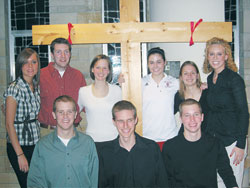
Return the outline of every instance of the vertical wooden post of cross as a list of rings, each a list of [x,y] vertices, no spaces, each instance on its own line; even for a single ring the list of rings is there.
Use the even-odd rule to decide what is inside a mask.
[[[138,123],[136,127],[136,132],[142,136],[142,102],[141,79],[141,46],[139,42],[130,42],[129,38],[125,41],[121,42],[121,54],[122,68],[122,72],[125,78],[126,82],[122,85],[123,95],[123,99],[129,100],[135,105],[137,109]],[[139,0],[120,0],[120,22],[123,23],[129,22],[138,23],[140,22],[140,15]]]

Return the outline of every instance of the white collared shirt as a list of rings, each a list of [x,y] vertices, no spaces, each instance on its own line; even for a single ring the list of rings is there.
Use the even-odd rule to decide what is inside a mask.
[[[163,78],[158,85],[153,79],[151,73],[142,79],[142,84],[143,106],[143,136],[147,138],[151,139],[157,142],[165,141],[177,135],[178,130],[175,119],[174,112],[174,97],[179,88],[179,83],[178,79],[168,75],[164,74],[164,78]]]

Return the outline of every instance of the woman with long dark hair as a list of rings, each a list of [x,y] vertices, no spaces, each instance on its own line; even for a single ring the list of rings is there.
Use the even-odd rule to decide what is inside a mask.
[[[18,56],[16,61],[16,65],[18,73],[17,79],[10,84],[4,94],[6,114],[7,143],[7,152],[9,160],[17,176],[19,184],[22,188],[27,187],[27,176],[32,155],[35,145],[40,137],[40,127],[37,118],[40,108],[40,91],[39,87],[40,67],[40,60],[38,54],[34,50],[29,48],[25,48]]]

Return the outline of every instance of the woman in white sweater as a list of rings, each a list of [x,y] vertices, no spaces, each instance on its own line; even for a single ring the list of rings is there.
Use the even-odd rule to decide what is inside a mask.
[[[112,122],[112,115],[111,111],[114,104],[122,99],[121,89],[118,85],[113,85],[109,83],[112,79],[112,63],[109,57],[105,55],[101,54],[96,56],[92,61],[90,68],[90,76],[94,81],[94,83],[85,87],[81,87],[79,91],[78,104],[80,108],[80,112],[84,108],[85,108],[87,123],[86,134],[90,135],[96,143],[97,142],[107,141],[117,138],[118,133],[115,127]]]

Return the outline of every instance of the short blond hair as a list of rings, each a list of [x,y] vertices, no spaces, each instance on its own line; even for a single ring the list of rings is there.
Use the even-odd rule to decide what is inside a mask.
[[[179,112],[181,117],[183,113],[183,106],[197,105],[199,108],[201,114],[202,114],[202,110],[201,106],[199,102],[191,98],[184,100],[179,106]]]

